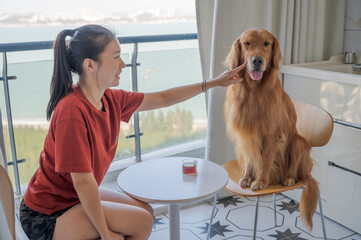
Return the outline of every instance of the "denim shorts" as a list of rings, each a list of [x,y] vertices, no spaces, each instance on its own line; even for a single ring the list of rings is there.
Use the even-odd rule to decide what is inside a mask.
[[[69,208],[64,209],[56,212],[50,215],[43,214],[35,211],[31,209],[22,201],[20,207],[20,221],[23,229],[26,234],[30,240],[52,240],[54,231],[55,230],[56,220],[59,217],[69,209]]]

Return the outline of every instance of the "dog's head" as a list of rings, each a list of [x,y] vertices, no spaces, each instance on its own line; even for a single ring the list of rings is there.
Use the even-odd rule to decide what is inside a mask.
[[[230,52],[225,61],[226,65],[227,65],[232,69],[240,65],[245,61],[247,61],[247,70],[251,79],[256,80],[261,80],[264,72],[270,71],[272,69],[279,70],[280,61],[282,60],[282,55],[279,48],[279,44],[277,39],[273,35],[267,31],[262,29],[253,28],[247,30],[240,35],[233,44]]]

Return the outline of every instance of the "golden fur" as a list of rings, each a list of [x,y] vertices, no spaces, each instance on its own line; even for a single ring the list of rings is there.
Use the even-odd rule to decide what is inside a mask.
[[[253,190],[263,189],[270,185],[279,183],[288,186],[300,181],[305,181],[306,186],[303,191],[300,202],[300,213],[303,220],[312,230],[312,217],[316,209],[319,190],[317,182],[311,175],[313,161],[310,155],[310,145],[303,137],[298,134],[296,127],[296,113],[292,101],[283,89],[280,82],[278,70],[282,57],[277,39],[270,33],[262,29],[249,29],[240,35],[238,39],[234,42],[231,50],[225,61],[231,70],[247,61],[247,67],[238,74],[243,78],[242,82],[228,87],[225,105],[225,117],[228,135],[235,143],[237,157],[240,165],[244,167],[243,174],[240,181],[241,187],[249,187]]]

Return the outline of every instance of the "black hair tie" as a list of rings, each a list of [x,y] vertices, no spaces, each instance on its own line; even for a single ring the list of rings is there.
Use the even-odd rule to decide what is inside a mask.
[[[76,31],[71,29],[67,29],[66,32],[66,36],[72,36],[70,37],[74,36],[74,35]]]

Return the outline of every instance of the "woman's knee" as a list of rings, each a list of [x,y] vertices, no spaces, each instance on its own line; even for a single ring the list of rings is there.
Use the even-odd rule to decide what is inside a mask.
[[[148,229],[149,228],[151,229],[153,225],[153,216],[149,211],[145,209],[141,209],[141,213],[139,217],[140,221],[144,227],[144,228]]]
[[[149,212],[153,219],[154,213],[154,211],[151,205],[147,203],[144,202],[143,204],[143,208]]]
[[[137,239],[148,239],[152,231],[153,227],[153,216],[146,210],[140,207],[136,218],[133,218],[133,222],[132,226],[133,226],[132,230],[128,229],[129,231],[129,235],[127,236],[132,236],[136,238]]]
[[[141,239],[146,239],[150,234],[152,229],[153,223],[153,215],[147,210],[144,207],[124,204],[112,202],[102,201],[103,210],[110,229],[116,232],[123,233],[129,236],[136,236]]]
[[[145,211],[142,217],[142,223],[144,230],[145,235],[148,236],[150,235],[153,227],[153,215],[147,211]]]

